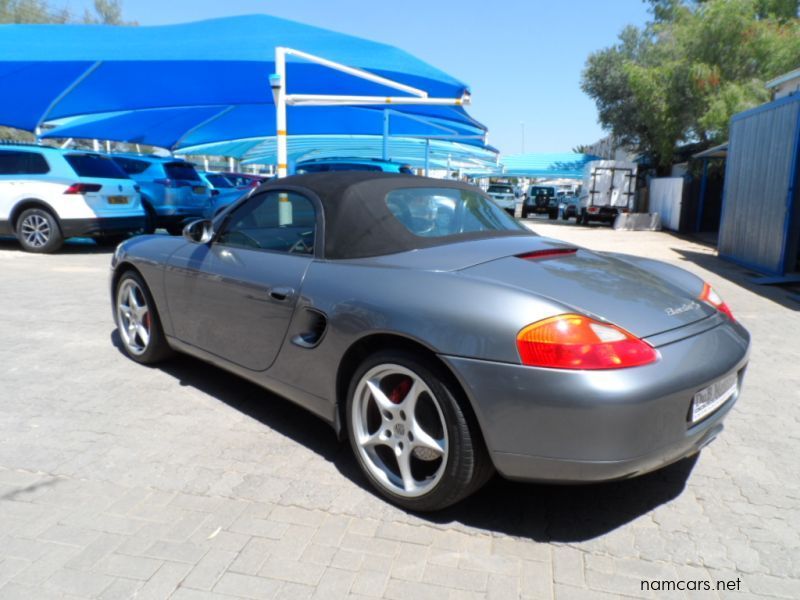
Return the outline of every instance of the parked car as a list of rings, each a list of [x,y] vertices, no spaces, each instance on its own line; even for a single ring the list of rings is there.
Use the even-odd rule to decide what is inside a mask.
[[[208,185],[201,179],[193,165],[187,161],[153,155],[123,154],[114,154],[111,158],[141,187],[142,201],[147,217],[145,232],[152,233],[159,227],[166,229],[171,235],[179,235],[186,222],[205,216],[211,203],[211,194]]]
[[[321,172],[340,171],[369,171],[395,173],[414,175],[414,171],[409,165],[395,162],[376,159],[348,158],[326,158],[305,161],[298,163],[295,168],[295,174],[304,174]]]
[[[216,172],[198,171],[200,178],[209,186],[211,193],[211,200],[205,215],[203,215],[209,218],[217,215],[226,207],[242,196],[246,192],[236,186],[226,177],[222,173]]]
[[[522,218],[526,218],[531,214],[547,214],[550,220],[556,219],[558,215],[558,202],[556,198],[556,188],[553,186],[531,185],[527,195],[523,202],[522,209]]]
[[[273,181],[233,205],[220,218],[189,224],[182,237],[140,236],[119,246],[112,260],[111,299],[122,348],[133,361],[155,364],[176,350],[203,359],[289,398],[327,421],[351,446],[365,478],[387,499],[410,510],[438,510],[473,493],[496,471],[512,479],[572,482],[600,481],[638,476],[696,453],[716,437],[737,398],[748,358],[750,336],[715,292],[698,277],[672,265],[645,258],[593,252],[533,234],[475,187],[457,182],[384,173],[345,172],[302,175]]]
[[[43,253],[54,252],[62,246],[64,239],[72,237],[92,237],[101,243],[116,243],[128,235],[141,231],[145,224],[145,216],[136,184],[112,161],[101,154],[26,144],[2,144],[0,148],[0,235],[15,235],[25,251]]]
[[[222,172],[219,174],[225,177],[238,188],[242,190],[246,190],[255,188],[271,179],[269,176],[234,172]]]
[[[490,184],[487,190],[487,194],[494,200],[497,205],[513,216],[516,210],[517,196],[513,185],[508,184]]]
[[[576,216],[577,218],[579,202],[579,198],[571,193],[565,193],[560,200],[559,211],[563,220],[567,220]]]

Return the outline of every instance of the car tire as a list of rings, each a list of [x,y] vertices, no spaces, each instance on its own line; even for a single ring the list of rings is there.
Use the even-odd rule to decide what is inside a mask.
[[[37,253],[54,253],[63,246],[64,238],[58,220],[51,212],[43,208],[30,208],[21,213],[15,224],[17,237],[23,249],[28,252]]]
[[[115,288],[114,301],[114,312],[115,320],[124,352],[134,361],[144,364],[153,364],[168,358],[173,352],[166,340],[156,306],[147,286],[142,277],[136,272],[130,269],[120,277]]]
[[[562,220],[567,221],[568,221],[570,217],[566,211],[563,211],[561,215]]]
[[[552,211],[548,211],[548,219],[551,220],[556,220],[558,215],[557,211],[555,211],[555,212],[551,210]]]
[[[142,199],[142,206],[145,212],[145,223],[143,229],[143,234],[151,234],[155,233],[156,228],[157,224],[157,215],[155,211],[149,202]]]
[[[427,361],[423,364],[417,356],[404,351],[381,351],[365,359],[354,374],[349,385],[346,408],[346,423],[351,446],[362,471],[376,490],[389,501],[406,509],[416,511],[436,511],[455,503],[478,490],[491,476],[494,471],[477,424],[471,414],[464,407],[467,401],[458,387],[442,368]]]
[[[528,211],[523,209],[521,213],[521,218],[524,219],[528,218],[529,214]]]

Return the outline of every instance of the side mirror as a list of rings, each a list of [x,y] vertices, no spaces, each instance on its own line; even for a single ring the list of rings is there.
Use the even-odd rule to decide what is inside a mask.
[[[187,224],[183,229],[182,234],[185,239],[193,243],[201,244],[205,244],[209,242],[213,239],[213,222],[210,220],[196,220]]]

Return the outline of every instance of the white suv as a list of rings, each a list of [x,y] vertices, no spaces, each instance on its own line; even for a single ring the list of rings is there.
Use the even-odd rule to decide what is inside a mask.
[[[42,253],[59,250],[65,238],[83,236],[93,237],[102,243],[115,243],[124,237],[144,229],[145,218],[138,187],[117,164],[105,156],[96,153],[22,144],[1,144],[0,149],[0,235],[16,235],[24,250]]]

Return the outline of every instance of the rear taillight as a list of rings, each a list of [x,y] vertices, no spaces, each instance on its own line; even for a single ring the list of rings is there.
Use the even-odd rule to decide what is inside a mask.
[[[733,321],[736,321],[731,310],[728,306],[708,283],[705,283],[701,294],[698,299],[712,306],[725,315]]]
[[[103,186],[99,184],[76,183],[69,186],[64,192],[64,194],[82,194],[99,192]]]
[[[655,362],[658,358],[658,353],[652,346],[628,332],[610,323],[600,322],[585,316],[576,314],[563,314],[536,322],[522,329],[517,336],[517,346],[523,365],[552,368],[586,370],[615,369],[639,366]]]

